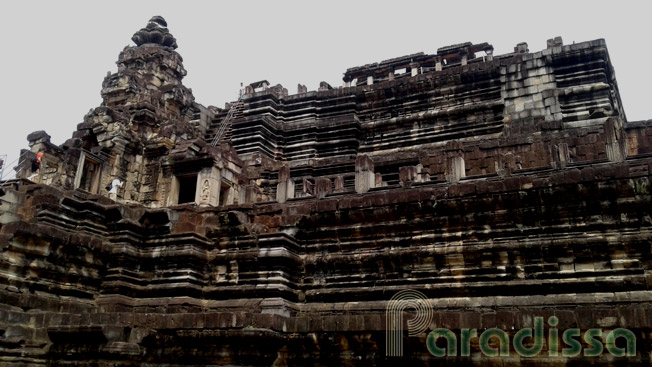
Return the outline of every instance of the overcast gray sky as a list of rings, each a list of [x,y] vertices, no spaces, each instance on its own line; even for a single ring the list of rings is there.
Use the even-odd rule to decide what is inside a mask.
[[[27,146],[26,135],[35,130],[47,130],[55,144],[61,144],[70,136],[89,109],[99,106],[101,83],[107,72],[117,70],[115,62],[124,46],[133,44],[129,38],[154,15],[162,15],[176,39],[188,73],[183,83],[192,89],[198,103],[223,107],[225,102],[234,100],[240,84],[266,79],[274,85],[280,83],[294,94],[298,83],[305,84],[309,90],[316,90],[321,80],[340,87],[346,68],[418,52],[435,53],[438,47],[467,41],[492,43],[496,54],[510,53],[518,42],[527,42],[532,53],[544,49],[547,39],[562,35],[565,44],[602,38],[606,39],[628,121],[652,118],[648,86],[652,85],[650,36],[648,2],[560,1],[347,1],[172,1],[153,1],[59,1],[1,2],[0,7],[0,29],[2,36],[0,107],[0,155],[8,153],[10,162]]]

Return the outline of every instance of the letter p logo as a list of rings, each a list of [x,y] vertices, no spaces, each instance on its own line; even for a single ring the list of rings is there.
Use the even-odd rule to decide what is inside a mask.
[[[408,336],[414,336],[426,330],[432,321],[432,317],[431,306],[427,298],[423,293],[413,290],[402,290],[395,294],[388,303],[386,310],[386,356],[400,357],[403,356],[403,320],[406,310],[413,309],[416,311],[415,315],[407,320]]]

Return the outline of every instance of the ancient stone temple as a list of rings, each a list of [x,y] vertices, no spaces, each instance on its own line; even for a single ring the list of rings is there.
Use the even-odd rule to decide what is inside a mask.
[[[117,72],[107,75],[101,87],[102,104],[89,112],[66,143],[54,145],[45,131],[30,133],[16,180],[0,182],[0,364],[10,366],[384,366],[404,362],[417,366],[649,365],[652,348],[652,216],[650,175],[652,171],[652,121],[627,121],[604,39],[565,45],[559,37],[550,40],[543,51],[530,52],[526,43],[517,44],[513,53],[494,55],[490,43],[463,43],[439,48],[436,54],[418,53],[345,70],[342,87],[323,82],[315,92],[300,84],[296,94],[264,80],[243,87],[241,97],[222,108],[200,105],[182,82],[186,72],[164,18],[154,17],[119,55]],[[116,178],[124,182],[115,200],[109,199],[105,187]]]

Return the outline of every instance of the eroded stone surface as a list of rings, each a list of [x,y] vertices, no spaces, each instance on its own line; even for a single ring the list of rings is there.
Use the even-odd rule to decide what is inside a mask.
[[[244,87],[244,108],[229,130],[230,141],[214,148],[210,143],[228,109],[200,106],[181,82],[186,72],[173,46],[141,30],[139,40],[120,54],[117,73],[108,75],[102,86],[103,104],[89,113],[68,142],[56,147],[43,130],[29,135],[30,157],[46,152],[39,173],[27,181],[29,167],[19,167],[21,179],[0,185],[0,361],[7,365],[264,365],[389,365],[399,360],[386,355],[386,308],[391,297],[402,289],[422,291],[434,311],[430,329],[503,329],[512,337],[520,328],[531,327],[535,316],[559,318],[559,329],[628,328],[637,336],[637,355],[623,362],[605,355],[593,357],[522,359],[515,354],[503,359],[483,357],[473,342],[473,358],[434,358],[426,348],[426,332],[404,339],[404,360],[411,365],[648,365],[652,319],[650,280],[652,121],[627,122],[603,39],[564,46],[560,38],[550,39],[546,50],[530,54],[528,44],[517,44],[514,54],[494,55],[492,45],[466,43],[439,48],[437,55],[416,54],[349,69],[341,89],[322,83],[316,92],[301,86],[296,96],[264,80]],[[108,199],[103,187],[115,176],[127,182],[116,201]],[[150,23],[155,30],[167,24],[155,17]]]

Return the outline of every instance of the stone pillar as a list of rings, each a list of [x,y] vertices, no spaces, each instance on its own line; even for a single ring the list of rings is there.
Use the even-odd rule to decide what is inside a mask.
[[[442,57],[438,56],[435,59],[436,63],[435,70],[438,71],[442,71],[443,66],[442,65]]]
[[[337,175],[334,180],[335,192],[343,192],[344,190],[344,179],[342,175]]]
[[[412,184],[415,180],[416,174],[416,168],[413,166],[405,166],[399,168],[399,183],[401,187],[407,188],[411,187]]]
[[[380,173],[375,173],[375,187],[380,187],[387,186],[387,184],[383,182],[382,174]]]
[[[355,187],[356,193],[365,193],[371,188],[375,187],[375,183],[374,166],[373,161],[366,155],[360,155],[356,157],[355,166]]]
[[[332,183],[330,179],[326,178],[315,178],[314,190],[314,194],[318,199],[324,198],[324,197],[332,192]]]
[[[303,193],[309,195],[314,195],[314,184],[309,179],[305,178],[303,180]]]
[[[305,85],[299,84],[298,84],[297,88],[297,92],[298,94],[307,93],[307,87]]]
[[[372,85],[374,81],[374,77],[372,75],[368,75],[370,76],[367,76],[367,85]]]
[[[618,118],[609,118],[605,121],[604,126],[606,153],[609,161],[616,162],[623,162],[627,156],[627,148],[625,134],[624,135],[622,120]]]
[[[418,164],[415,166],[416,172],[415,182],[419,183],[422,182],[429,182],[430,180],[429,168],[424,169],[422,164]]]
[[[410,63],[411,75],[411,76],[415,77],[414,76],[418,75],[419,71],[419,64],[417,63]]]
[[[276,196],[277,202],[282,203],[286,202],[289,199],[294,198],[294,194],[295,186],[293,181],[290,176],[290,170],[288,166],[283,166],[279,171],[278,176],[278,180]]]
[[[486,57],[485,60],[486,61],[488,62],[493,61],[493,47],[487,47],[489,48],[485,48]]]
[[[461,63],[461,65],[467,65],[468,61],[468,51],[466,50],[461,50],[460,52],[462,56]]]
[[[445,148],[447,160],[446,159],[445,176],[447,181],[452,183],[459,182],[461,178],[465,177],[465,164],[463,156],[463,147],[462,143],[456,141],[452,141],[447,143]]]
[[[388,76],[388,80],[391,81],[395,79],[395,76],[394,71],[389,71]]]

